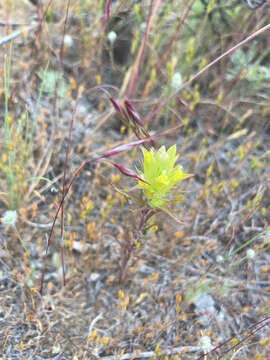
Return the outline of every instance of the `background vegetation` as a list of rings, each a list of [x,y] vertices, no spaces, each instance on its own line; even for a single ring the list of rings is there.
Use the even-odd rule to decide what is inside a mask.
[[[265,1],[254,10],[238,0],[219,1],[181,0],[108,1],[98,0],[21,1],[3,0],[0,6],[0,105],[1,126],[0,157],[0,344],[4,359],[214,359],[267,359],[269,354],[270,267],[269,196],[269,150],[270,130],[269,9]],[[124,122],[115,104],[123,105],[126,100],[137,110],[135,114],[151,135],[175,128],[155,140],[159,146],[177,146],[178,162],[191,177],[183,181],[170,200],[170,211],[154,214],[148,229],[140,229],[140,207],[136,201],[139,191],[134,178],[126,176],[108,161],[92,162],[78,174],[67,196],[63,194],[81,164],[116,147],[136,140],[129,122]],[[134,147],[129,151],[121,152],[110,160],[136,172],[143,156],[139,147]],[[260,29],[265,29],[211,66],[212,61]],[[53,219],[64,195],[67,197],[52,232]],[[42,275],[44,280],[42,297],[40,291]],[[63,262],[66,282],[63,287]]]

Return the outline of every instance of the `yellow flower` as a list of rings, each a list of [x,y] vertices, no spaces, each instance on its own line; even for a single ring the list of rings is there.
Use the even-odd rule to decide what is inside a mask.
[[[191,175],[183,172],[182,166],[178,165],[174,166],[178,156],[176,153],[176,145],[174,145],[167,150],[164,145],[157,151],[151,149],[150,151],[143,149],[144,162],[143,163],[143,171],[139,171],[139,176],[146,182],[139,181],[137,186],[144,191],[145,196],[149,201],[150,206],[155,207],[161,207],[165,202],[168,191],[172,189],[175,183],[190,176]]]

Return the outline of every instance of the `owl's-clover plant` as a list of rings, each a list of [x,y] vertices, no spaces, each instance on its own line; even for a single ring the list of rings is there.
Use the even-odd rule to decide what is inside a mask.
[[[159,150],[150,149],[149,151],[145,149],[142,150],[144,159],[143,164],[143,171],[138,171],[140,177],[144,181],[139,181],[137,187],[143,190],[148,202],[151,207],[162,207],[168,199],[168,195],[176,183],[190,176],[190,174],[185,173],[181,165],[175,165],[176,160],[178,159],[178,155],[176,155],[176,145],[172,145],[167,151],[165,146],[161,146]]]

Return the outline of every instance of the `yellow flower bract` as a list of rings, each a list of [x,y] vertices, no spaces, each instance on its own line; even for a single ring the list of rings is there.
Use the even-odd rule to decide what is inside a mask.
[[[178,165],[174,166],[178,156],[176,153],[176,145],[174,145],[167,150],[164,145],[156,152],[153,148],[149,151],[145,149],[142,150],[144,158],[143,167],[143,171],[139,171],[139,176],[146,182],[139,181],[138,188],[143,189],[145,195],[149,202],[150,206],[157,207],[164,205],[168,191],[172,189],[175,183],[190,176],[189,174],[183,172],[182,166]]]

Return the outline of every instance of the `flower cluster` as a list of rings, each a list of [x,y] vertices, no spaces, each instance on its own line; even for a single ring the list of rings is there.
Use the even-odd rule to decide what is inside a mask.
[[[164,145],[156,152],[153,148],[149,151],[145,149],[142,150],[144,158],[143,167],[143,171],[138,171],[139,175],[145,182],[139,181],[137,187],[143,189],[145,196],[149,201],[149,205],[153,207],[158,207],[163,206],[166,200],[166,196],[168,193],[178,181],[182,180],[190,176],[189,174],[185,173],[180,165],[175,166],[175,163],[178,157],[176,154],[176,145],[174,145],[167,150]]]

